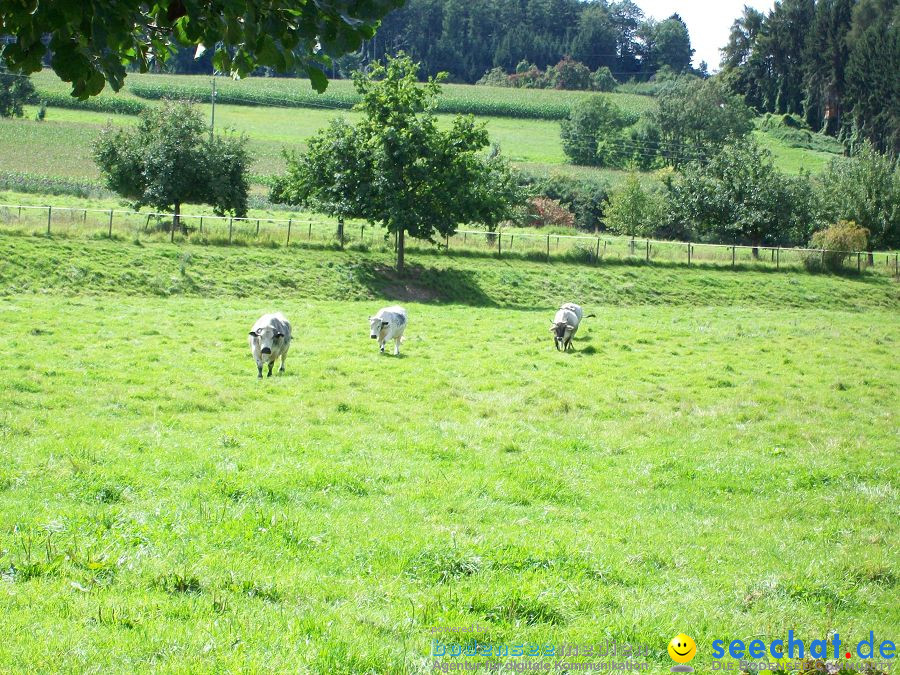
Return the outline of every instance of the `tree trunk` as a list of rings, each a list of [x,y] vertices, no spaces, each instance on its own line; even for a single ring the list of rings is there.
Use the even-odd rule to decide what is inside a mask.
[[[175,201],[174,208],[174,213],[172,225],[171,230],[171,234],[170,241],[174,243],[174,235],[175,231],[179,225],[180,221],[180,203]]]
[[[752,249],[752,257],[755,261],[759,259],[759,247],[755,245]]]
[[[874,266],[875,262],[874,259],[874,253],[870,250],[867,254],[867,262],[868,266]]]
[[[397,249],[397,270],[398,274],[402,274],[404,270],[404,236],[405,232],[403,227],[398,230]]]

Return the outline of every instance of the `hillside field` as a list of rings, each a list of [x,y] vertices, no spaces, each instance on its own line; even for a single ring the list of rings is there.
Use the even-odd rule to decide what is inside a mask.
[[[784,638],[790,629],[809,642],[837,629],[844,640],[897,636],[900,559],[897,546],[900,301],[896,282],[881,274],[860,277],[619,265],[586,265],[410,255],[410,276],[399,280],[387,269],[388,255],[375,252],[170,245],[0,235],[0,345],[7,367],[0,392],[0,672],[197,672],[431,673],[432,626],[479,626],[482,644],[598,644],[607,639],[649,646],[654,672],[672,665],[664,647],[678,631],[692,635],[700,648],[694,668],[709,670],[712,639]],[[246,332],[261,312],[283,310],[295,326],[286,375],[257,381]],[[411,319],[400,358],[379,354],[368,334],[367,316],[393,301],[405,304]],[[571,354],[555,352],[547,328],[556,305],[576,300],[597,317],[586,319]]]
[[[99,185],[99,172],[91,157],[91,146],[106,123],[123,126],[136,124],[137,115],[110,112],[112,105],[144,106],[156,104],[156,97],[164,95],[195,96],[204,115],[210,118],[210,78],[197,76],[128,74],[125,88],[116,95],[107,89],[101,96],[82,105],[68,97],[68,86],[47,70],[33,76],[38,94],[50,101],[46,120],[38,123],[33,118],[38,108],[29,105],[24,119],[0,119],[0,179],[14,175],[32,175]],[[325,96],[313,93],[306,80],[279,78],[251,78],[240,81],[218,78],[218,103],[216,107],[216,127],[246,134],[253,159],[252,172],[257,194],[264,194],[268,178],[285,170],[283,151],[302,152],[308,138],[338,114],[353,120],[357,115],[347,110],[356,99],[349,81],[332,81]],[[486,123],[491,140],[514,165],[533,173],[560,173],[618,183],[627,175],[625,171],[572,166],[566,162],[560,139],[559,120],[574,103],[595,93],[546,90],[525,90],[465,85],[445,85],[439,108],[441,125],[449,125],[452,112],[473,112]],[[821,172],[836,153],[797,147],[760,129],[753,134],[762,145],[772,151],[778,165],[787,172]],[[603,94],[628,113],[637,114],[654,108],[653,97],[615,93]],[[153,98],[140,98],[134,91]],[[56,106],[85,106],[70,109]]]

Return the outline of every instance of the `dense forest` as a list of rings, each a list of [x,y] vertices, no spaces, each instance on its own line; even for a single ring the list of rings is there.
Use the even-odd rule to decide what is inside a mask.
[[[360,53],[339,59],[338,68],[344,71],[402,49],[423,65],[424,74],[432,75],[444,70],[457,82],[474,83],[492,68],[499,66],[511,72],[523,59],[543,70],[569,56],[593,69],[608,67],[618,81],[648,78],[665,65],[679,73],[690,68],[693,53],[686,25],[677,14],[662,21],[646,17],[640,8],[630,0],[611,2],[604,0],[431,0],[407,0],[404,6],[388,15],[374,38],[366,43]],[[193,49],[178,54],[168,65],[176,72],[209,72],[209,62],[193,62]]]
[[[880,151],[900,154],[900,3],[896,0],[782,0],[766,15],[750,7],[733,24],[728,42],[722,51],[722,79],[751,106],[761,112],[790,113],[802,116],[813,129],[842,137],[850,146],[869,139]]]

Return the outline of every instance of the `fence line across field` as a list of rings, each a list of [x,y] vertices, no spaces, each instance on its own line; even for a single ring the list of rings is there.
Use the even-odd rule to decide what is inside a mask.
[[[620,249],[627,248],[626,257],[675,261],[686,260],[689,266],[698,260],[729,263],[734,267],[738,263],[737,252],[750,253],[749,261],[756,264],[774,263],[776,270],[783,264],[803,264],[815,256],[824,264],[826,254],[856,257],[857,271],[878,266],[874,256],[885,255],[885,268],[893,267],[893,275],[900,277],[900,254],[887,252],[850,251],[812,248],[683,242],[641,238],[610,238],[601,236],[505,231],[501,228],[495,231],[461,229],[433,244],[448,250],[453,248],[483,250],[502,255],[513,251],[520,241],[517,252],[552,259],[555,247],[556,254],[578,254],[595,263],[608,256],[611,248],[622,257]],[[204,230],[204,222],[227,223],[227,239],[233,241],[236,229],[251,223],[251,232],[237,232],[240,237],[260,238],[262,224],[283,226],[286,245],[292,238],[312,240],[314,223],[320,231],[323,224],[308,216],[281,218],[186,213],[179,216],[185,229],[188,221],[196,223],[198,233],[210,235],[212,227]],[[115,217],[138,217],[143,220],[143,227],[132,227],[146,233],[153,218],[159,223],[174,218],[172,213],[80,207],[7,204],[0,204],[0,210],[17,210],[20,223],[23,211],[46,211],[46,232],[51,234],[54,212],[80,213],[82,224],[87,225],[87,214],[98,214],[106,216],[104,223],[91,225],[112,237]],[[359,239],[354,236],[352,226],[345,226],[339,221],[336,227],[329,223],[325,239],[340,239],[340,243],[366,242],[366,225],[360,226]],[[717,250],[732,254],[724,258],[697,255],[704,252],[713,253]],[[369,226],[368,242],[376,243],[376,229]],[[165,230],[173,240],[176,232],[173,221]],[[561,242],[569,245],[568,250],[560,252]],[[762,252],[769,252],[769,262],[762,257]],[[667,250],[671,255],[660,258]],[[416,242],[429,242],[412,238]]]

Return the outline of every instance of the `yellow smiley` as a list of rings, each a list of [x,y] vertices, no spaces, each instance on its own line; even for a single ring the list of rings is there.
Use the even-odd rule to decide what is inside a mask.
[[[673,660],[679,663],[688,663],[696,654],[696,644],[692,638],[683,633],[673,638],[668,646],[668,653]]]

